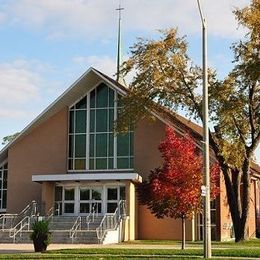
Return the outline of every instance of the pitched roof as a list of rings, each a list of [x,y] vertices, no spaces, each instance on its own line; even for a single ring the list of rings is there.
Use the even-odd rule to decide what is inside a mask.
[[[116,89],[122,94],[126,94],[129,90],[127,87],[122,85],[110,77],[94,68],[91,67],[77,80],[62,94],[41,113],[27,126],[26,126],[16,138],[5,146],[0,152],[0,162],[7,157],[8,149],[17,142],[24,136],[25,136],[42,123],[66,106],[70,106],[75,100],[82,96],[86,94],[86,87],[95,85],[102,79],[107,83]],[[168,124],[176,127],[190,133],[197,139],[201,140],[202,138],[203,131],[202,127],[194,123],[182,116],[164,107],[160,106],[156,106],[156,110],[152,112],[161,120]],[[253,162],[252,167],[256,172],[260,173],[260,166]]]

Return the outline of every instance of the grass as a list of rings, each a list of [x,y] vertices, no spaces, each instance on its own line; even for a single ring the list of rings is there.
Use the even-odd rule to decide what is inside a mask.
[[[155,249],[119,248],[95,248],[73,249],[51,250],[41,254],[37,253],[9,254],[0,254],[0,259],[152,259],[189,259],[202,258],[203,256],[202,242],[187,242],[187,250],[175,249],[157,249],[155,245],[167,245],[180,246],[181,242],[172,240],[137,240],[135,241],[122,243],[122,245],[153,245]],[[227,257],[224,259],[229,259],[229,257],[243,259],[248,257],[255,258],[260,258],[260,239],[255,239],[238,243],[232,242],[213,242],[213,259],[219,259],[219,257]]]
[[[212,246],[214,247],[218,247],[220,246],[224,248],[229,247],[259,247],[260,249],[260,239],[250,239],[252,240],[243,241],[236,243],[233,241],[226,241],[220,242],[216,241],[212,241]],[[147,245],[174,245],[176,246],[181,245],[181,241],[173,240],[136,240],[132,241],[125,242],[122,244],[127,244],[132,245],[130,244]],[[201,241],[197,241],[193,242],[187,241],[186,244],[189,247],[199,246],[203,246],[203,242]]]
[[[87,249],[72,249],[52,250],[42,254],[37,253],[25,254],[4,254],[0,255],[0,259],[116,259],[114,258],[121,259],[152,259],[166,259],[164,258],[173,259],[177,258],[186,259],[190,259],[203,256],[203,249],[188,249],[184,250],[178,249],[137,249],[95,248],[89,248]],[[226,249],[213,249],[213,256],[215,259],[219,257],[239,257],[244,259],[247,257],[260,258],[260,248],[249,248],[243,249],[238,248]]]

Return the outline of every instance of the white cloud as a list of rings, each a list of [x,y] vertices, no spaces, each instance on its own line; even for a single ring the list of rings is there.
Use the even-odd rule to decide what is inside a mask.
[[[119,1],[95,0],[26,0],[10,1],[2,8],[10,23],[17,24],[36,29],[43,29],[47,33],[46,37],[50,39],[57,39],[65,37],[84,37],[91,39],[96,37],[111,38],[111,33],[115,34],[117,22],[117,15],[115,9]],[[198,33],[200,30],[200,19],[196,0],[160,0],[124,0],[122,4],[125,8],[123,16],[123,23],[125,34],[134,31],[143,31],[159,29],[160,28],[179,27],[182,33],[188,34],[193,33]],[[242,33],[235,30],[237,27],[232,11],[235,6],[243,6],[249,3],[249,0],[209,0],[202,2],[209,26],[209,34],[229,38],[237,37]]]
[[[97,69],[111,77],[115,77],[114,76],[116,72],[116,60],[108,56],[96,56],[92,55],[94,56],[88,56],[84,57],[82,56],[78,56],[73,58],[73,62],[80,66],[84,68],[93,67]]]
[[[37,98],[39,94],[38,87],[40,79],[38,75],[28,70],[25,65],[23,61],[18,60],[11,63],[6,63],[0,64],[0,95],[1,105],[5,105],[6,103],[10,103],[14,104],[18,103],[22,104],[28,102],[32,99]]]
[[[18,59],[13,61],[0,64],[0,118],[20,118],[31,117],[38,110],[34,108],[39,104],[40,105],[44,98],[42,98],[50,93],[51,88],[51,84],[43,79],[44,75],[41,75],[52,70],[51,66],[48,65],[35,60],[30,60]],[[55,87],[58,85],[56,83]]]

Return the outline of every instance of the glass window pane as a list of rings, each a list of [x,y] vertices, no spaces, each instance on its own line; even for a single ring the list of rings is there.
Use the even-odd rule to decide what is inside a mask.
[[[95,132],[95,110],[91,110],[90,113],[90,132]]]
[[[7,189],[7,170],[4,170],[3,179],[3,188],[6,189]]]
[[[97,101],[96,107],[100,108],[101,107],[107,107],[108,105],[108,88],[105,84],[101,84],[98,88],[97,86],[97,96],[96,103]]]
[[[117,192],[117,188],[108,188],[107,191],[107,199],[110,200],[117,200],[118,199],[117,195],[118,196]]]
[[[92,92],[91,90],[90,97],[90,107],[93,108],[96,106],[95,103],[95,88]]]
[[[125,187],[120,187],[120,200],[125,200]]]
[[[74,213],[74,203],[65,203],[64,208],[64,212],[67,213]]]
[[[86,105],[87,101],[85,96],[84,98],[79,101],[76,105],[76,109],[85,109],[86,107]]]
[[[89,169],[92,170],[94,169],[94,159],[90,159],[89,162]]]
[[[74,133],[74,111],[70,111],[70,122],[69,129],[69,133]]]
[[[132,132],[130,132],[130,156],[133,156],[133,152],[134,146],[133,148],[134,144],[133,146],[134,142],[134,133]]]
[[[117,139],[117,155],[120,156],[129,156],[129,135],[128,133],[126,134],[118,134]]]
[[[86,135],[76,135],[75,138],[75,157],[85,157],[86,155]]]
[[[55,189],[55,201],[62,201],[62,187],[60,187],[56,186]]]
[[[114,90],[110,88],[109,89],[109,107],[114,107]]]
[[[73,159],[69,159],[68,162],[68,168],[69,170],[73,170]]]
[[[216,224],[216,210],[211,210],[211,224]]]
[[[76,133],[86,133],[86,111],[82,110],[83,111],[76,111],[76,125],[75,127]]]
[[[107,134],[97,134],[96,137],[96,156],[99,157],[106,157],[107,155]]]
[[[110,158],[108,159],[109,161],[108,169],[113,169],[114,167],[114,165],[113,158]]]
[[[117,207],[117,203],[107,203],[107,213],[114,213]]]
[[[114,134],[109,134],[109,156],[111,156],[111,158],[114,154]]]
[[[75,159],[75,170],[85,170],[86,168],[86,160],[84,159]]]
[[[65,195],[65,200],[74,200],[74,188],[66,188],[64,189]]]
[[[89,146],[90,157],[94,157],[95,156],[94,153],[94,143],[95,145],[94,139],[95,135],[94,134],[90,134],[90,148]]]
[[[80,203],[80,213],[89,213],[90,212],[89,207],[90,209],[90,204],[88,203]]]
[[[74,135],[69,135],[69,157],[73,157],[73,153],[74,141]]]
[[[99,109],[101,110],[96,110],[96,132],[107,132],[108,130],[108,116],[107,118],[108,110],[106,109]]]
[[[89,200],[90,198],[90,190],[86,188],[80,188],[80,200]]]
[[[118,158],[117,161],[117,168],[120,169],[128,169],[129,167],[129,159],[127,158]]]
[[[134,161],[132,157],[130,159],[130,163],[129,167],[130,169],[134,168],[134,162],[133,164]]]
[[[5,189],[3,192],[2,206],[3,210],[4,209],[6,208],[7,200],[7,192]]]
[[[100,203],[92,203],[93,207],[93,210],[97,213],[101,213],[102,209],[102,204]]]
[[[95,200],[101,200],[102,196],[102,189],[100,188],[96,188],[92,189],[92,199]]]
[[[107,159],[96,159],[96,169],[107,169]]]
[[[109,129],[108,127],[109,132],[112,132],[114,127],[114,110],[113,109],[109,109]]]
[[[4,166],[4,169],[8,169],[8,164],[7,162]]]

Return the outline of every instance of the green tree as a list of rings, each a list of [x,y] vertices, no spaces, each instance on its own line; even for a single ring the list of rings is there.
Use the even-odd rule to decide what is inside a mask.
[[[250,166],[254,152],[260,141],[260,90],[259,86],[260,64],[260,56],[259,52],[260,42],[260,12],[260,1],[253,1],[250,5],[243,9],[236,9],[234,13],[236,18],[241,25],[247,28],[248,32],[243,39],[232,47],[235,55],[234,68],[223,81],[218,80],[214,71],[209,69],[209,96],[210,104],[209,108],[211,123],[213,130],[209,129],[210,143],[218,161],[224,177],[229,205],[235,232],[236,242],[246,238],[246,226],[248,218],[250,194]],[[136,72],[130,87],[129,94],[123,98],[124,109],[120,111],[118,122],[118,129],[123,130],[129,126],[129,117],[132,123],[136,123],[142,118],[149,115],[151,111],[155,111],[160,105],[172,110],[177,109],[184,109],[190,117],[196,120],[202,120],[202,102],[201,87],[202,73],[201,68],[193,64],[187,54],[187,43],[184,38],[178,36],[176,29],[160,30],[161,38],[156,40],[139,38],[137,42],[131,49],[131,55],[129,59],[124,65],[123,72],[127,75],[131,70]]]
[[[6,145],[7,144],[16,138],[16,137],[21,133],[17,132],[14,134],[3,137],[2,144],[2,145]]]

